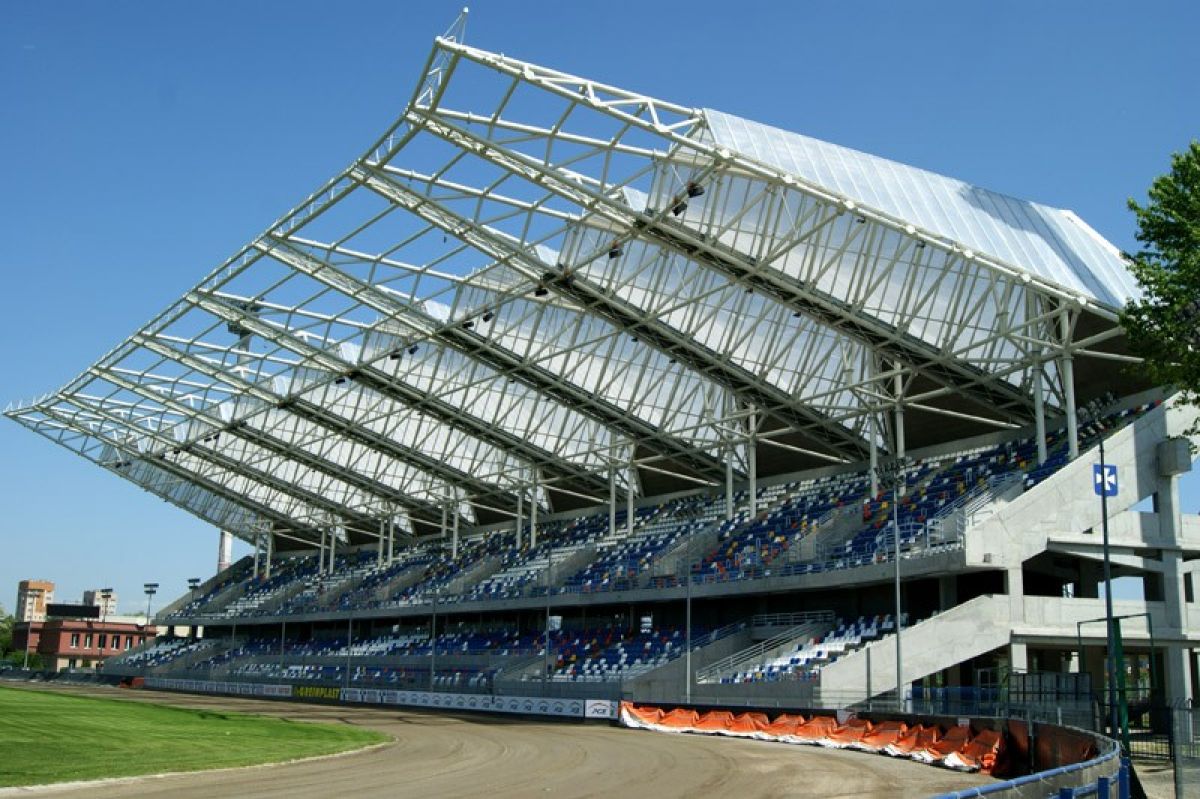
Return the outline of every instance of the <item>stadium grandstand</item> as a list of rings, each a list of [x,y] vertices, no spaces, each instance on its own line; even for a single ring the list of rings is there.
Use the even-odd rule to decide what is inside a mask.
[[[252,545],[253,551],[157,614],[173,634],[106,664],[106,670],[197,690],[206,682],[315,696],[367,697],[382,689],[458,697],[459,708],[501,696],[785,708],[939,707],[948,712],[1016,699],[1033,675],[1063,678],[1027,701],[1058,712],[1082,706],[1081,726],[1104,725],[1106,622],[1103,521],[1108,520],[1112,574],[1141,588],[1115,601],[1132,702],[1185,703],[1194,695],[1200,630],[1194,592],[1200,520],[1181,511],[1178,478],[1192,467],[1186,432],[1196,413],[1142,375],[1118,321],[1119,308],[1139,291],[1118,250],[1074,214],[711,109],[687,107],[469,46],[453,33],[438,39],[401,117],[351,164],[62,389],[5,412],[13,420]],[[1104,508],[1092,482],[1100,447],[1120,482]]]

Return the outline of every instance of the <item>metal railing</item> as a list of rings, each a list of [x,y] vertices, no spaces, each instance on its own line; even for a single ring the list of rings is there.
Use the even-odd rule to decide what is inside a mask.
[[[714,682],[744,665],[762,663],[769,651],[774,656],[779,648],[785,646],[801,637],[810,636],[833,624],[834,620],[833,611],[815,611],[792,614],[796,623],[783,632],[714,662],[695,672],[696,683]]]

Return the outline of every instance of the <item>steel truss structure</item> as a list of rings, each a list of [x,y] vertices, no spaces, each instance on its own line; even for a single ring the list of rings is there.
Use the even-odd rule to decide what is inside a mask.
[[[436,40],[419,85],[399,119],[366,153],[62,390],[5,412],[12,419],[225,530],[255,542],[263,534],[312,543],[330,531],[354,543],[378,538],[384,519],[418,533],[444,528],[446,510],[470,528],[508,520],[533,501],[545,513],[777,472],[865,461],[964,436],[1065,418],[1073,428],[1075,403],[1117,387],[1110,361],[1129,361],[1117,320],[1118,306],[1137,290],[1115,250],[1074,216],[710,110],[688,108],[465,45],[459,27]]]

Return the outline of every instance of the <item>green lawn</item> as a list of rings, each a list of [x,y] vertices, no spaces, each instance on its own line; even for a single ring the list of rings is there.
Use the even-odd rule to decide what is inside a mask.
[[[30,690],[0,688],[0,787],[257,764],[344,751],[387,740],[383,734],[346,725],[299,723],[270,717],[211,712]]]

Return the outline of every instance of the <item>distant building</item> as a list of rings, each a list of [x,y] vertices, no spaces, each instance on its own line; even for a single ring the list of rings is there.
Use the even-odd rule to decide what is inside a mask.
[[[99,606],[102,619],[117,615],[118,594],[115,590],[107,589],[92,589],[83,591],[82,601],[84,605]]]
[[[43,580],[21,580],[18,585],[18,589],[15,616],[16,622],[39,622],[46,620],[46,605],[54,601],[55,582]]]

